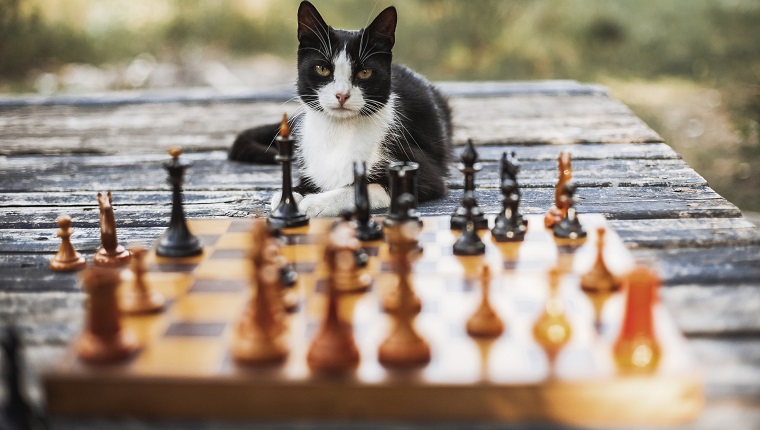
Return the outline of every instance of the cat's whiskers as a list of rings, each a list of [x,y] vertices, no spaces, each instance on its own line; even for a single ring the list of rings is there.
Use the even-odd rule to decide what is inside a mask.
[[[318,50],[325,58],[329,63],[330,52],[332,52],[331,45],[329,38],[329,33],[326,33],[327,41],[325,41],[324,35],[319,32],[313,28],[299,21],[299,24],[307,28],[316,35],[320,42],[321,48],[325,49],[322,51]],[[317,49],[315,48],[309,48],[312,49]]]

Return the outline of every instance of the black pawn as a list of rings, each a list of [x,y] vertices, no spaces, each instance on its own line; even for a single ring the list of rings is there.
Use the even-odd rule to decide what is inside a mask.
[[[474,199],[475,185],[475,174],[483,168],[477,161],[478,156],[472,140],[469,140],[461,156],[461,162],[457,168],[464,174],[464,195],[471,192]],[[474,205],[468,208],[464,203],[464,196],[460,205],[451,216],[450,227],[453,230],[463,230],[470,211],[477,230],[488,229],[488,222],[485,215],[478,206],[477,201],[475,201]]]
[[[382,239],[383,235],[382,226],[373,220],[370,212],[371,204],[369,200],[368,189],[366,174],[366,166],[364,162],[354,162],[354,170],[355,210],[355,216],[357,224],[357,238],[361,241],[370,241]]]
[[[279,134],[276,139],[278,146],[279,153],[275,158],[282,166],[282,188],[281,199],[278,205],[270,214],[267,221],[270,226],[279,229],[298,227],[308,225],[309,221],[308,216],[300,211],[293,195],[293,191],[291,169],[293,157],[293,141],[290,137],[290,130],[287,121],[287,116],[283,114],[283,119],[280,128]]]
[[[567,203],[567,211],[565,217],[553,227],[553,230],[555,237],[565,239],[581,239],[586,237],[587,233],[583,228],[578,218],[574,205],[574,194],[577,188],[577,187],[573,182],[569,182],[564,188],[563,198],[565,198]]]
[[[467,191],[463,198],[463,204],[468,211],[466,213],[466,219],[462,233],[454,244],[453,249],[454,255],[463,256],[468,256],[481,255],[485,253],[485,245],[478,235],[475,223],[474,214],[472,210],[476,203],[473,191]]]
[[[22,368],[21,357],[21,347],[17,330],[11,326],[6,326],[2,340],[3,364],[3,384],[6,390],[5,403],[2,416],[0,416],[0,428],[15,429],[44,429],[48,427],[43,415],[29,404],[22,392],[20,377]]]
[[[494,227],[491,231],[493,239],[499,242],[516,242],[524,240],[525,235],[527,231],[527,220],[524,220],[519,212],[520,196],[519,185],[510,179],[505,179],[501,185],[502,197],[502,210],[496,218]]]
[[[391,200],[389,210],[384,221],[385,226],[390,226],[400,222],[407,221],[411,218],[417,220],[421,225],[421,220],[416,210],[418,200],[417,177],[418,163],[400,161],[390,163],[387,170],[389,183],[389,192]],[[400,203],[402,194],[409,194],[408,203],[410,207],[413,211],[406,210]]]
[[[183,206],[182,187],[185,171],[189,167],[189,163],[180,160],[181,151],[180,147],[174,147],[169,150],[172,160],[163,164],[168,173],[168,181],[172,186],[172,211],[169,226],[160,239],[156,251],[157,255],[165,257],[175,258],[191,256],[201,254],[203,250],[200,240],[190,232],[187,226]]]

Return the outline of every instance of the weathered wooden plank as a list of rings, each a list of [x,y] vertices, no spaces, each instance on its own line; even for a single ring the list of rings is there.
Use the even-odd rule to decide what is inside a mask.
[[[686,334],[692,336],[703,336],[717,337],[731,335],[735,336],[740,335],[760,338],[760,320],[757,316],[760,311],[760,289],[757,284],[750,281],[750,283],[733,285],[727,284],[714,285],[707,287],[702,284],[667,285],[659,290],[660,296],[675,319],[680,329]],[[670,277],[665,273],[665,279]]]
[[[671,285],[686,284],[694,284],[703,286],[730,283],[747,283],[756,285],[760,279],[760,246],[754,245],[744,246],[722,246],[703,248],[687,248],[656,250],[633,250],[634,257],[644,263],[658,268],[659,273],[663,276],[663,281]]]
[[[665,143],[620,143],[615,145],[591,143],[581,144],[531,145],[480,145],[476,148],[480,161],[499,161],[503,152],[516,152],[517,157],[523,162],[530,161],[556,161],[559,152],[571,152],[573,160],[635,159],[659,160],[672,159],[681,159],[681,156]],[[454,160],[458,161],[465,147],[454,147]]]
[[[167,156],[143,156],[135,158],[114,156],[105,157],[70,156],[50,159],[38,163],[39,157],[34,157],[33,161],[14,157],[8,158],[0,164],[4,168],[0,172],[0,189],[17,192],[22,191],[71,191],[104,189],[119,190],[150,190],[165,189],[166,171],[160,166]],[[609,160],[578,160],[573,163],[575,182],[581,187],[597,187],[618,186],[622,187],[689,186],[706,185],[706,181],[682,160],[613,159]],[[194,163],[187,176],[185,188],[189,190],[210,189],[280,189],[282,180],[281,167],[274,165],[254,165],[226,161],[226,154],[219,152],[188,154],[187,160]],[[519,178],[522,188],[543,187],[553,187],[557,181],[556,163],[552,161],[523,162]],[[478,188],[499,188],[499,162],[484,162],[482,171],[475,177]],[[463,181],[462,176],[452,164],[448,182],[451,188],[461,188]]]

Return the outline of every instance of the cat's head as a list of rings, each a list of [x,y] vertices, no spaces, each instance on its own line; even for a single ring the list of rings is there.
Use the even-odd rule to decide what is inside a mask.
[[[298,9],[298,95],[309,109],[323,112],[330,117],[342,119],[371,115],[384,107],[389,100],[391,88],[391,76],[392,48],[395,42],[395,31],[397,16],[394,6],[384,9],[366,29],[355,31],[338,30],[328,26],[311,2],[303,1]]]

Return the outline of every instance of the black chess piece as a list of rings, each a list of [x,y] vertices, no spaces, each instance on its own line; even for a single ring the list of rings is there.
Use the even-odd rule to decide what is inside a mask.
[[[363,162],[354,162],[354,169],[355,211],[355,216],[357,224],[357,238],[361,241],[370,241],[383,239],[383,230],[381,225],[375,222],[370,213],[371,205],[369,199],[368,188],[366,174],[366,164]]]
[[[287,121],[287,116],[283,114],[283,119],[280,128],[279,134],[276,139],[278,147],[279,153],[274,159],[282,164],[282,189],[280,201],[278,205],[270,214],[267,220],[269,225],[280,229],[298,227],[308,225],[309,221],[308,216],[300,211],[293,195],[292,174],[291,170],[293,157],[294,145],[293,141],[290,137],[290,131]]]
[[[580,239],[585,238],[587,234],[580,222],[577,216],[576,210],[574,207],[574,195],[577,188],[574,182],[570,181],[564,186],[562,199],[565,199],[567,206],[567,211],[565,217],[553,227],[553,231],[556,238],[569,239]]]
[[[465,256],[481,255],[485,253],[485,245],[477,233],[474,211],[470,210],[476,205],[476,203],[473,191],[467,191],[463,198],[463,205],[466,209],[465,215],[466,219],[462,233],[454,244],[453,249],[454,255]]]
[[[174,147],[169,150],[172,160],[163,164],[168,173],[168,181],[172,186],[172,210],[169,225],[159,240],[156,250],[156,254],[163,257],[178,258],[202,254],[203,248],[200,240],[190,232],[187,226],[183,205],[182,186],[185,172],[190,164],[179,159],[182,150],[178,147]]]
[[[422,225],[416,206],[416,198],[410,193],[401,193],[396,200],[397,216],[396,220],[392,226],[400,226],[403,224],[410,222],[416,222],[420,228]],[[422,253],[423,249],[416,237],[413,241],[415,246],[411,249],[416,253]],[[395,252],[395,248],[393,244],[389,242],[389,252]]]
[[[401,161],[388,164],[388,168],[389,192],[391,200],[388,213],[384,221],[385,226],[390,226],[402,221],[408,221],[411,217],[416,220],[421,224],[421,220],[416,210],[418,200],[417,177],[418,163]],[[409,194],[410,198],[405,199],[413,211],[407,210],[400,205],[401,200],[400,197],[404,194]]]
[[[517,178],[520,168],[519,162],[514,151],[510,154],[504,152],[501,159],[501,166],[500,175],[501,179],[502,205],[502,211],[496,216],[494,227],[491,231],[493,239],[499,242],[514,242],[523,240],[527,229],[527,221],[522,216],[519,211],[519,206],[521,199],[521,194]]]
[[[1,343],[3,358],[3,384],[5,388],[5,404],[0,417],[0,428],[7,429],[34,430],[47,428],[47,423],[43,414],[29,403],[22,392],[22,386],[20,378],[22,366],[21,346],[17,329],[12,326],[6,326]]]
[[[479,230],[488,228],[488,221],[485,215],[479,207],[476,199],[474,205],[469,208],[464,204],[464,194],[471,192],[474,199],[475,185],[475,174],[483,168],[477,161],[478,155],[471,139],[469,140],[461,156],[461,163],[457,166],[464,176],[464,191],[462,203],[460,205],[451,216],[450,227],[453,230],[463,230],[468,216],[468,211],[472,212],[475,227]]]

